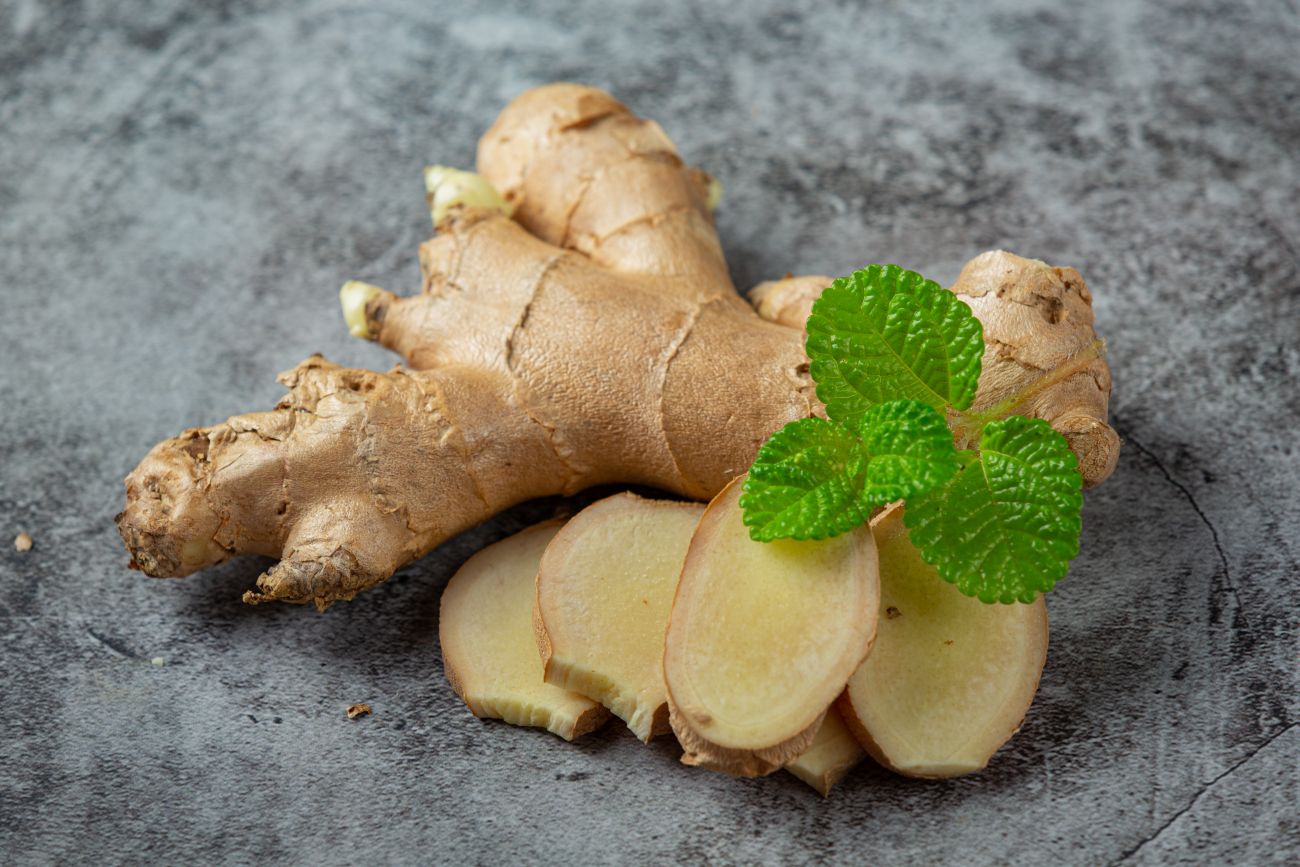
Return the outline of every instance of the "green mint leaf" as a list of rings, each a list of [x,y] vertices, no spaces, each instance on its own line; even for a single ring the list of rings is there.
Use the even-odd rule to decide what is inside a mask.
[[[876,405],[865,413],[858,430],[859,436],[833,422],[814,418],[791,422],[766,441],[749,472],[740,502],[752,539],[768,542],[776,538],[821,539],[848,531],[866,522],[873,508],[926,491],[947,481],[959,468],[951,434],[942,416],[934,408],[917,401],[893,401]]]
[[[761,447],[744,485],[740,502],[745,523],[755,541],[771,541],[778,538],[823,539],[846,532],[865,522],[868,516],[859,505],[856,480],[861,474],[865,458],[859,438],[841,426],[824,419],[808,418],[791,422],[775,433]]]
[[[861,503],[869,509],[920,494],[948,481],[958,471],[958,460],[952,434],[941,414],[933,407],[916,400],[897,400],[875,405],[865,413],[860,430],[863,448],[870,458],[865,467],[865,476],[861,489]]]
[[[814,304],[808,322],[806,347],[818,396],[826,406],[829,417],[854,428],[872,405],[894,399],[916,399],[942,412],[950,405],[961,411],[971,406],[979,376],[984,348],[982,326],[965,303],[933,281],[894,265],[871,265],[831,284]]]
[[[1067,572],[1069,563],[1077,554],[1081,529],[1082,481],[1075,458],[1063,437],[1042,420],[1014,416],[985,425],[977,453],[963,452],[964,467],[947,484],[909,500],[903,517],[911,539],[925,560],[961,592],[987,603],[1032,602],[1038,593],[1049,591]]]

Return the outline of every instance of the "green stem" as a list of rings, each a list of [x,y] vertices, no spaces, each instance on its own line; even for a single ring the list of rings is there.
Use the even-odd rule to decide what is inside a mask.
[[[1105,350],[1104,341],[1097,339],[1070,356],[1060,365],[1032,382],[1024,388],[982,411],[978,415],[989,421],[1002,419],[1010,415],[1017,407],[1046,390],[1087,368],[1094,361],[1104,356]]]
[[[1057,367],[1030,383],[1026,387],[980,412],[951,411],[954,417],[951,425],[959,449],[969,449],[978,442],[984,427],[987,423],[1005,418],[1021,405],[1046,390],[1085,369],[1094,361],[1104,356],[1105,350],[1104,341],[1097,339],[1073,354]]]

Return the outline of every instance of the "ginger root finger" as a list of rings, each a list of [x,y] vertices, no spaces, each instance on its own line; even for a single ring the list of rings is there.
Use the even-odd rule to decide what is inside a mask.
[[[478,148],[478,169],[515,209],[514,218],[537,237],[553,245],[579,251],[598,264],[614,271],[691,278],[719,291],[734,292],[722,250],[713,228],[710,203],[719,194],[706,173],[684,166],[671,140],[655,122],[639,118],[610,94],[589,86],[561,82],[532,89],[511,101],[483,137]]]
[[[338,367],[316,356],[280,377],[290,390],[275,411],[235,417],[218,426],[190,431],[156,446],[126,480],[127,505],[116,521],[135,568],[157,577],[186,575],[237,554],[250,553],[280,558],[283,562],[257,579],[259,591],[246,596],[247,601],[313,602],[319,607],[354,596],[449,537],[522,500],[554,492],[562,470],[544,433],[509,405],[510,385],[478,371],[450,370],[384,374]],[[503,477],[495,468],[514,460],[529,471]]]
[[[1036,380],[1051,373],[1097,342],[1091,295],[1078,270],[1052,266],[1003,251],[989,251],[967,262],[952,288],[983,323],[986,346],[981,377],[972,411],[978,412],[1030,388]],[[1025,415],[1045,419],[1066,438],[1078,459],[1086,488],[1095,486],[1110,476],[1118,460],[1120,439],[1108,423],[1108,402],[1112,383],[1110,371],[1104,357],[1097,355],[1077,372],[1009,409]]]
[[[1017,731],[1035,695],[1046,657],[1048,638],[1047,611],[1041,594],[1032,604],[988,605],[968,597],[940,578],[908,540],[901,504],[892,505],[871,522],[880,560],[881,612],[873,651],[852,676],[838,704],[846,722],[866,750],[881,764],[909,777],[940,778],[975,772]]]
[[[535,577],[544,549],[560,529],[558,521],[534,526],[473,554],[451,579],[443,593],[440,607],[439,636],[446,677],[473,713],[480,718],[498,718],[515,725],[542,727],[569,741],[601,726],[608,718],[607,710],[588,698],[545,682],[531,629]]]
[[[778,280],[762,282],[751,289],[746,295],[761,318],[803,331],[813,302],[820,296],[821,292],[833,282],[833,278],[817,275],[788,276]]]
[[[742,776],[760,776],[776,771],[810,747],[827,710],[870,649],[875,632],[879,593],[875,545],[866,526],[821,542],[752,542],[742,520],[739,499],[742,481],[738,478],[719,494],[706,510],[688,550],[666,636],[663,665],[673,731],[685,750],[682,762]]]
[[[1031,388],[1036,381],[1067,364],[1072,365],[1097,342],[1091,296],[1080,274],[1073,268],[1052,266],[1003,251],[989,251],[968,261],[951,290],[969,305],[982,324],[986,346],[973,412],[983,411]],[[1111,475],[1118,460],[1120,440],[1107,421],[1112,376],[1103,355],[1095,354],[1062,381],[1055,382],[1006,410],[1046,420],[1065,437],[1077,458],[1085,487],[1095,487]],[[750,300],[761,317],[802,330],[814,302],[831,280],[811,275],[761,283],[749,292]]]
[[[670,731],[662,666],[664,636],[686,550],[704,508],[698,504],[643,499],[625,492],[596,502],[573,517],[547,547],[537,574],[534,628],[547,682],[597,700],[628,724],[633,733],[644,742]]]

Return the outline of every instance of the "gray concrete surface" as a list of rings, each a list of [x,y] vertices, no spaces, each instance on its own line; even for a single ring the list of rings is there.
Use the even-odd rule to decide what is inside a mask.
[[[1300,862],[1297,595],[1300,374],[1300,14],[1294,2],[850,3],[551,2],[450,5],[411,1],[85,3],[0,0],[0,849],[7,863],[1019,863],[1293,863]],[[375,591],[328,612],[240,605],[238,598],[265,563],[239,560],[184,581],[155,582],[130,571],[112,524],[125,474],[157,439],[277,400],[276,374],[317,349],[342,362],[387,367],[383,352],[345,337],[334,295],[344,278],[415,287],[415,246],[427,233],[418,169],[430,160],[470,165],[477,136],[521,88],[558,78],[601,84],[667,128],[688,158],[718,174],[728,190],[719,225],[739,285],[787,272],[845,272],[867,261],[897,261],[947,282],[965,259],[992,246],[1079,267],[1091,285],[1117,376],[1112,413],[1127,444],[1115,479],[1088,497],[1081,557],[1050,601],[1054,641],[1039,697],[1020,734],[981,775],[946,783],[906,781],[864,766],[826,802],[787,776],[742,782],[679,767],[670,744],[643,747],[614,726],[572,747],[546,734],[473,720],[441,678],[435,603],[447,578],[469,553],[556,507],[536,503],[452,542]],[[375,716],[350,723],[342,709],[368,700]],[[24,528],[37,546],[21,556],[7,542]]]

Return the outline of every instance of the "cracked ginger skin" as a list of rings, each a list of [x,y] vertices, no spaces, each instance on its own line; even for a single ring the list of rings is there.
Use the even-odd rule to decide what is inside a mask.
[[[312,602],[322,609],[384,580],[401,566],[515,503],[609,482],[647,485],[705,501],[746,470],[764,439],[789,421],[821,412],[807,370],[800,328],[768,320],[742,299],[731,283],[709,209],[713,185],[707,174],[684,165],[664,132],[597,88],[557,83],[528,91],[509,104],[479,144],[479,171],[501,197],[446,196],[447,172],[429,173],[437,236],[420,246],[423,292],[403,298],[370,286],[350,312],[353,330],[399,353],[407,365],[385,373],[343,368],[315,355],[280,377],[289,390],[274,410],[237,416],[212,427],[191,429],[156,446],[127,478],[127,504],[117,523],[134,567],[152,576],[183,576],[243,552],[277,558],[244,601]],[[1092,414],[1105,426],[1104,394]]]

